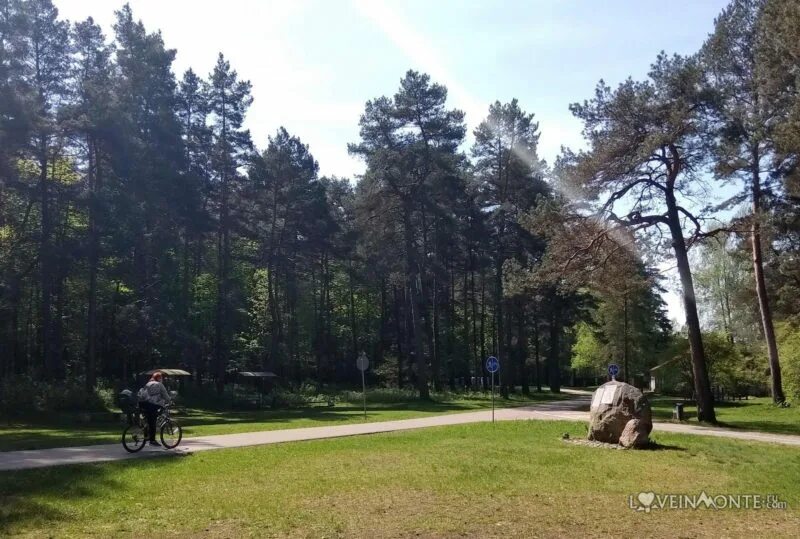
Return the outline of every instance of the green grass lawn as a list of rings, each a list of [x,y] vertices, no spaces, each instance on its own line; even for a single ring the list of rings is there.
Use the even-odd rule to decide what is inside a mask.
[[[775,433],[800,435],[800,406],[794,405],[788,408],[775,407],[770,398],[750,398],[747,400],[717,403],[715,409],[720,426],[739,429],[752,430]],[[671,420],[674,402],[682,399],[659,396],[651,400],[654,418],[658,420]],[[695,405],[687,405],[684,409],[690,424],[697,424]]]
[[[656,434],[659,450],[623,451],[586,447],[561,441],[563,431],[582,438],[586,427],[580,423],[531,421],[463,425],[375,435],[206,452],[181,458],[141,459],[112,463],[0,473],[0,530],[24,537],[459,537],[560,537],[564,536],[711,537],[796,537],[800,524],[800,454],[795,448],[696,436]],[[788,509],[669,510],[638,512],[629,507],[629,496],[642,493],[699,495],[702,490],[710,494],[773,494],[788,503]]]
[[[319,406],[282,410],[268,410],[243,412],[188,409],[175,416],[184,428],[184,436],[210,435],[343,424],[364,421],[363,409],[359,403],[342,403],[333,407]],[[124,425],[121,420],[100,421],[89,424],[80,424],[70,417],[46,417],[0,420],[0,451],[72,446],[114,442],[119,442]],[[476,396],[471,398],[426,401],[416,400],[386,403],[368,403],[367,421],[384,421],[479,410],[491,407],[490,396]],[[496,398],[496,407],[518,406],[539,401],[570,398],[568,394],[534,393],[529,396],[513,395],[508,399]]]

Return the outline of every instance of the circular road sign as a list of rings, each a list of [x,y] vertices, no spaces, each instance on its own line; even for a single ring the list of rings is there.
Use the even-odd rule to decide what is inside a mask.
[[[613,363],[608,365],[608,372],[611,377],[616,377],[618,374],[620,370],[619,366]]]
[[[497,372],[499,370],[500,366],[499,360],[494,356],[490,356],[486,361],[486,368],[488,372],[493,373]]]
[[[364,352],[362,352],[357,359],[356,363],[357,367],[360,371],[364,371],[368,369],[369,364],[369,360]]]

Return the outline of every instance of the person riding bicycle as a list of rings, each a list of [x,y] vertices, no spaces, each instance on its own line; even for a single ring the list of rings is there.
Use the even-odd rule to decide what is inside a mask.
[[[162,373],[157,371],[152,374],[150,379],[144,387],[139,391],[139,404],[140,408],[147,420],[150,445],[157,446],[161,446],[156,440],[156,426],[157,418],[162,408],[170,404],[171,400],[170,396],[162,381]]]

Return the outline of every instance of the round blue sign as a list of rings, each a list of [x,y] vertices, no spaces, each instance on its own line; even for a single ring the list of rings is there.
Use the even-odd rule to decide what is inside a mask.
[[[490,356],[486,362],[486,370],[491,373],[495,373],[499,370],[500,366],[499,360],[494,356]]]
[[[619,366],[616,364],[614,364],[613,363],[608,365],[608,372],[610,376],[615,377],[616,377],[620,370]]]

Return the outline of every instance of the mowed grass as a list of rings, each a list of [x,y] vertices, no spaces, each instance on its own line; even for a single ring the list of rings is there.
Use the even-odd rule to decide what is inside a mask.
[[[795,403],[787,408],[775,406],[770,398],[751,398],[747,400],[717,403],[714,408],[721,427],[768,432],[772,433],[800,435],[800,407]],[[680,402],[681,398],[658,397],[651,400],[654,418],[658,420],[671,420],[675,402]],[[696,405],[686,405],[684,410],[690,424],[697,424],[696,411]]]
[[[694,436],[657,434],[658,450],[626,451],[592,448],[561,441],[564,431],[574,438],[585,435],[585,426],[579,423],[530,421],[464,425],[376,435],[206,452],[188,456],[0,473],[0,530],[23,537],[532,537],[594,536],[621,537],[796,537],[800,526],[800,452],[795,448]],[[648,514],[630,509],[628,496],[650,491],[660,494],[775,494],[790,507],[785,510],[655,510]]]
[[[184,428],[184,437],[198,436],[344,424],[364,421],[363,409],[359,403],[344,403],[333,407],[315,406],[284,410],[236,411],[217,411],[189,408],[174,416]],[[35,418],[0,420],[0,451],[76,446],[118,442],[125,425],[121,420],[104,421],[87,424],[79,424],[72,418],[44,417]],[[491,398],[487,395],[445,400],[413,400],[385,403],[368,403],[367,421],[386,421],[442,414],[483,410],[491,407]],[[509,399],[496,398],[496,407],[510,407],[557,399],[573,398],[573,395],[542,392],[527,396],[511,395]]]

